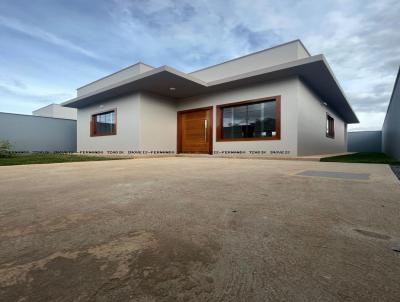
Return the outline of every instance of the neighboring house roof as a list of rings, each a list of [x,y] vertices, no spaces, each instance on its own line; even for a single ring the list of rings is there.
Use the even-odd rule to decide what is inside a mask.
[[[114,97],[137,91],[145,91],[169,97],[178,98],[184,98],[206,93],[219,91],[252,84],[295,76],[300,77],[315,93],[344,119],[348,123],[358,123],[359,121],[353,110],[347,100],[340,86],[323,55],[317,55],[315,56],[309,56],[281,64],[267,67],[208,82],[203,81],[189,74],[181,72],[169,66],[164,66],[157,68],[135,75],[117,83],[112,84],[86,94],[77,97],[62,104],[63,106],[79,108]],[[171,86],[176,89],[171,91]]]

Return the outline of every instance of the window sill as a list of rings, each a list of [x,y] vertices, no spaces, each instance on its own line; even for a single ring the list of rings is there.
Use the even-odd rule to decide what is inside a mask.
[[[111,134],[93,134],[89,136],[92,137],[97,137],[108,136],[112,136],[117,134],[115,133]]]

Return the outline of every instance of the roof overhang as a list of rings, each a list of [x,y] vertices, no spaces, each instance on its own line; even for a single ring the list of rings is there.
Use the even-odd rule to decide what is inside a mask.
[[[62,105],[67,107],[82,108],[92,104],[116,97],[139,91],[144,91],[179,99],[238,87],[248,85],[290,77],[297,76],[303,81],[325,102],[340,116],[348,123],[359,123],[358,119],[346,98],[323,55],[318,55],[278,65],[231,77],[207,83],[167,66],[160,67],[138,75],[124,81],[104,88],[95,92],[75,98],[64,103]],[[172,86],[176,90],[169,90]]]

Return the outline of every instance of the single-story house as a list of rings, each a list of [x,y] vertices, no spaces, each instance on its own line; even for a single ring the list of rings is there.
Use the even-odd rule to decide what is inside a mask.
[[[347,124],[358,123],[358,119],[348,102],[337,80],[323,55],[311,56],[300,40],[290,42],[186,74],[169,66],[153,67],[140,62],[77,89],[77,97],[64,103],[65,107],[78,108],[77,127],[77,152],[146,154],[198,153],[232,155],[297,156],[347,152]]]

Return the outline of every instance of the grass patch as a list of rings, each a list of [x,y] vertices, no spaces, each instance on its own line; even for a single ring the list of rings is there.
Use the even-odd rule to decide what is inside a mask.
[[[395,160],[392,158],[383,153],[373,153],[361,152],[363,153],[358,153],[347,155],[343,155],[331,157],[323,158],[320,160],[323,162],[333,162],[354,163],[368,163],[381,164],[400,165],[400,162]]]
[[[13,154],[8,157],[4,157],[0,158],[0,166],[20,165],[37,164],[63,163],[68,162],[98,161],[113,160],[123,159],[124,158],[112,157],[107,157],[84,155],[61,154],[53,153],[34,153],[32,154]]]

